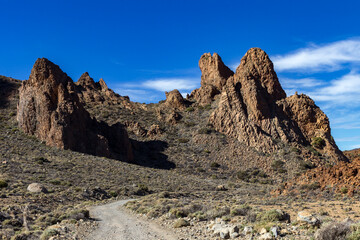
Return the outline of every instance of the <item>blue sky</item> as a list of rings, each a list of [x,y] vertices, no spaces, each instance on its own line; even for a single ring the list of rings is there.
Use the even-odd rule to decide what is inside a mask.
[[[292,94],[296,91],[309,94],[330,118],[333,134],[337,143],[342,150],[360,147],[360,59],[360,3],[356,1],[259,1],[214,1],[160,0],[148,1],[71,1],[65,0],[35,1],[0,0],[0,30],[0,74],[20,79],[27,79],[33,64],[38,57],[45,57],[57,64],[76,81],[84,71],[88,71],[94,79],[104,78],[108,85],[122,95],[129,95],[132,100],[143,102],[155,102],[165,98],[164,91],[177,88],[183,93],[187,93],[199,86],[201,73],[198,67],[198,60],[204,52],[218,52],[227,66],[235,69],[244,53],[251,47],[260,47],[268,53],[273,61],[280,80],[288,95]]]

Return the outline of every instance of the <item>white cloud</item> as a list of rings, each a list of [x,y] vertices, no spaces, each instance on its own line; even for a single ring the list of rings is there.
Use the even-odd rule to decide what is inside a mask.
[[[284,88],[295,88],[293,89],[300,88],[310,88],[320,86],[324,84],[324,82],[320,80],[313,78],[307,78],[295,79],[285,78],[281,78],[280,80],[283,87]]]
[[[345,75],[338,79],[330,81],[329,85],[318,89],[309,93],[315,100],[320,101],[327,101],[331,102],[336,105],[352,104],[359,104],[360,102],[359,91],[360,93],[360,74],[358,73],[352,72]]]
[[[199,87],[200,79],[180,78],[161,78],[163,79],[158,79],[148,80],[142,83],[141,86],[145,88],[151,89],[164,92],[165,91],[170,91],[176,89],[180,90],[178,91],[185,90],[192,90],[198,87]]]
[[[273,56],[272,58],[276,71],[295,71],[299,70],[318,71],[332,71],[337,70],[341,68],[343,64],[350,63],[360,63],[360,39],[356,38],[357,39],[352,39],[335,42],[325,45],[320,46],[316,45],[301,49],[293,53],[288,54],[284,55]]]
[[[144,103],[145,102],[147,103],[152,102],[156,102],[162,99],[166,95],[162,94],[154,93],[154,92],[142,89],[137,89],[123,88],[119,87],[121,88],[115,88],[114,91],[122,96],[129,96],[130,100],[136,102]]]

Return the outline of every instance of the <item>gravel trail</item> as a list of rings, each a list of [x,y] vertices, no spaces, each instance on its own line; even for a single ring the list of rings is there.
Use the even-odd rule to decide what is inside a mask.
[[[122,209],[123,204],[131,200],[123,200],[111,203],[94,207],[90,209],[90,216],[95,219],[99,220],[99,227],[91,233],[91,236],[87,239],[92,240],[177,240],[178,238],[171,232],[154,223],[141,219],[127,212],[126,210]]]

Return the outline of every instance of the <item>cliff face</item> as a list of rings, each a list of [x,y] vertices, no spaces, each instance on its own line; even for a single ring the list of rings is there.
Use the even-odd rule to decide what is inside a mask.
[[[34,135],[41,140],[46,142],[47,145],[101,156],[112,157],[116,156],[128,160],[132,160],[132,155],[131,146],[126,132],[123,127],[119,124],[111,126],[91,118],[89,114],[84,108],[77,94],[78,91],[76,86],[70,78],[56,65],[46,59],[43,58],[36,61],[30,75],[29,80],[23,82],[19,92],[20,97],[18,105],[17,119],[20,127],[24,132],[30,135]],[[91,79],[87,79],[87,84],[91,84]]]
[[[286,143],[296,143],[304,146],[309,145],[315,140],[322,141],[321,146],[316,144],[316,148],[335,160],[347,160],[338,148],[332,138],[328,118],[315,104],[307,95],[295,95],[287,97],[279,82],[271,61],[266,53],[262,50],[258,48],[252,48],[244,56],[234,75],[229,77],[222,89],[218,106],[210,116],[209,121],[218,131],[236,138],[249,146],[264,152],[272,151],[277,149],[277,143],[279,140]]]

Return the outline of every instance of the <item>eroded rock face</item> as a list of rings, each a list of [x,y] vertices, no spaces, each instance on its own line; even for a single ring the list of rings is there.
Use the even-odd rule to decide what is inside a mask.
[[[111,126],[91,118],[89,114],[84,108],[78,97],[76,86],[70,78],[56,65],[44,58],[36,60],[30,75],[29,80],[23,82],[19,91],[20,97],[19,101],[17,118],[20,128],[26,133],[30,135],[34,135],[41,140],[46,142],[47,145],[101,156],[121,158],[125,160],[132,160],[132,154],[131,146],[127,134],[122,125],[118,124]],[[83,75],[83,83],[87,86],[93,86],[93,80],[87,75]]]
[[[201,70],[202,74],[201,79],[201,86],[209,85],[213,86],[219,91],[221,91],[223,86],[225,85],[228,78],[234,74],[232,70],[231,70],[225,65],[220,57],[217,53],[213,53],[212,57],[210,53],[206,53],[201,56],[201,57],[199,61],[199,66]]]
[[[199,104],[203,105],[211,103],[215,96],[220,93],[229,78],[234,75],[233,71],[228,68],[222,61],[219,55],[215,52],[212,56],[210,53],[206,53],[201,56],[199,62],[199,66],[202,72],[201,81],[201,87],[195,90],[191,93],[190,97],[196,99]]]
[[[263,152],[268,152],[278,149],[277,143],[279,140],[286,143],[296,143],[304,146],[309,145],[314,137],[320,137],[324,139],[325,145],[321,151],[327,155],[337,160],[347,160],[339,150],[331,136],[329,122],[327,117],[315,104],[310,98],[305,95],[296,95],[287,97],[279,82],[271,61],[265,52],[258,48],[252,48],[245,55],[242,60],[233,77],[229,78],[222,90],[219,105],[210,116],[209,121],[215,128],[216,130],[236,138],[240,141]]]

